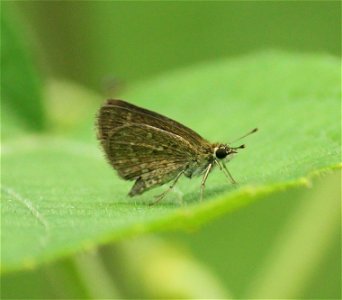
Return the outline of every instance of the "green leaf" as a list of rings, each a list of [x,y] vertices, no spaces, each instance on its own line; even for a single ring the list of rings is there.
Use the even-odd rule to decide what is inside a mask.
[[[41,82],[36,70],[34,64],[27,47],[19,34],[20,25],[14,22],[14,17],[10,18],[5,11],[1,13],[1,69],[2,73],[1,80],[1,93],[2,103],[6,110],[4,113],[2,110],[2,130],[5,138],[10,137],[10,133],[17,133],[19,130],[11,130],[14,128],[24,127],[24,128],[36,131],[40,131],[45,128],[46,122],[44,112],[41,89]],[[19,122],[14,125],[5,115],[8,113],[15,115]]]
[[[189,180],[185,178],[180,181],[174,193],[170,193],[160,205],[151,207],[146,204],[153,200],[153,195],[160,193],[165,187],[151,191],[140,197],[130,198],[126,196],[132,184],[119,179],[103,157],[95,137],[92,144],[88,144],[50,136],[31,136],[7,142],[3,147],[2,160],[3,179],[2,184],[2,271],[27,268],[86,249],[141,233],[172,229],[187,229],[195,227],[223,214],[231,212],[267,194],[299,185],[309,186],[311,177],[340,166],[340,64],[338,59],[322,55],[299,55],[279,53],[263,53],[232,60],[226,60],[178,71],[135,86],[124,98],[142,106],[158,111],[191,127],[209,140],[227,142],[243,134],[253,127],[257,127],[261,130],[244,141],[248,145],[228,165],[231,172],[240,184],[232,187],[219,170],[214,170],[208,178],[204,202],[198,202],[200,179]]]

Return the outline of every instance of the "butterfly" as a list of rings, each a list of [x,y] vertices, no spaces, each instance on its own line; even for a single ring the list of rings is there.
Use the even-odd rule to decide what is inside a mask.
[[[135,181],[128,195],[133,197],[153,188],[173,181],[168,189],[156,197],[154,204],[160,201],[175,185],[182,175],[189,178],[202,175],[201,190],[201,200],[203,195],[207,178],[215,166],[219,167],[232,183],[236,183],[225,164],[226,160],[240,149],[245,148],[245,144],[235,147],[221,143],[211,143],[189,128],[167,117],[152,111],[134,105],[122,100],[109,99],[101,106],[97,118],[97,135],[108,161],[122,179]],[[257,127],[241,138],[257,131]]]

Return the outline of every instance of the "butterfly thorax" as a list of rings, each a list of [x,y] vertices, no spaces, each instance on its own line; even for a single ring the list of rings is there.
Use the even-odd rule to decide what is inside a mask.
[[[203,174],[208,167],[208,166],[214,162],[215,158],[215,152],[216,144],[213,144],[201,150],[196,156],[188,165],[184,173],[184,175],[190,178],[195,176],[199,176]]]
[[[215,167],[215,160],[218,161],[223,160],[229,158],[229,155],[232,156],[232,154],[236,153],[235,149],[226,144],[215,143],[210,145],[211,146],[203,150],[200,154],[198,154],[194,160],[188,165],[184,173],[186,176],[190,178],[194,176],[198,176],[203,174],[211,163]]]

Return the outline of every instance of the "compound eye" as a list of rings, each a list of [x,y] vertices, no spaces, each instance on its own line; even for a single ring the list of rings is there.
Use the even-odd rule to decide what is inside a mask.
[[[227,152],[225,148],[220,148],[216,150],[215,154],[218,159],[222,159],[226,157],[227,156]]]

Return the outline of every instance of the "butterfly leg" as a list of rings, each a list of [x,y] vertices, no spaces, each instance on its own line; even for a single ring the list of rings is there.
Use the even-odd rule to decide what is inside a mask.
[[[157,204],[160,201],[165,197],[167,193],[171,191],[177,182],[180,177],[184,172],[184,170],[182,171],[178,174],[173,182],[169,187],[169,188],[162,193],[163,194],[157,195],[155,196],[156,200],[150,204],[150,206],[153,205]]]
[[[203,196],[205,188],[205,185],[206,181],[211,169],[212,169],[213,164],[209,164],[206,170],[202,179],[201,185],[201,189],[200,200],[201,201],[203,200]]]
[[[232,184],[237,184],[237,183],[234,179],[226,166],[224,162],[222,162],[223,168],[219,165],[221,164],[218,162],[217,163],[220,167],[221,170],[223,171],[227,178],[229,178],[229,180],[230,180]]]

